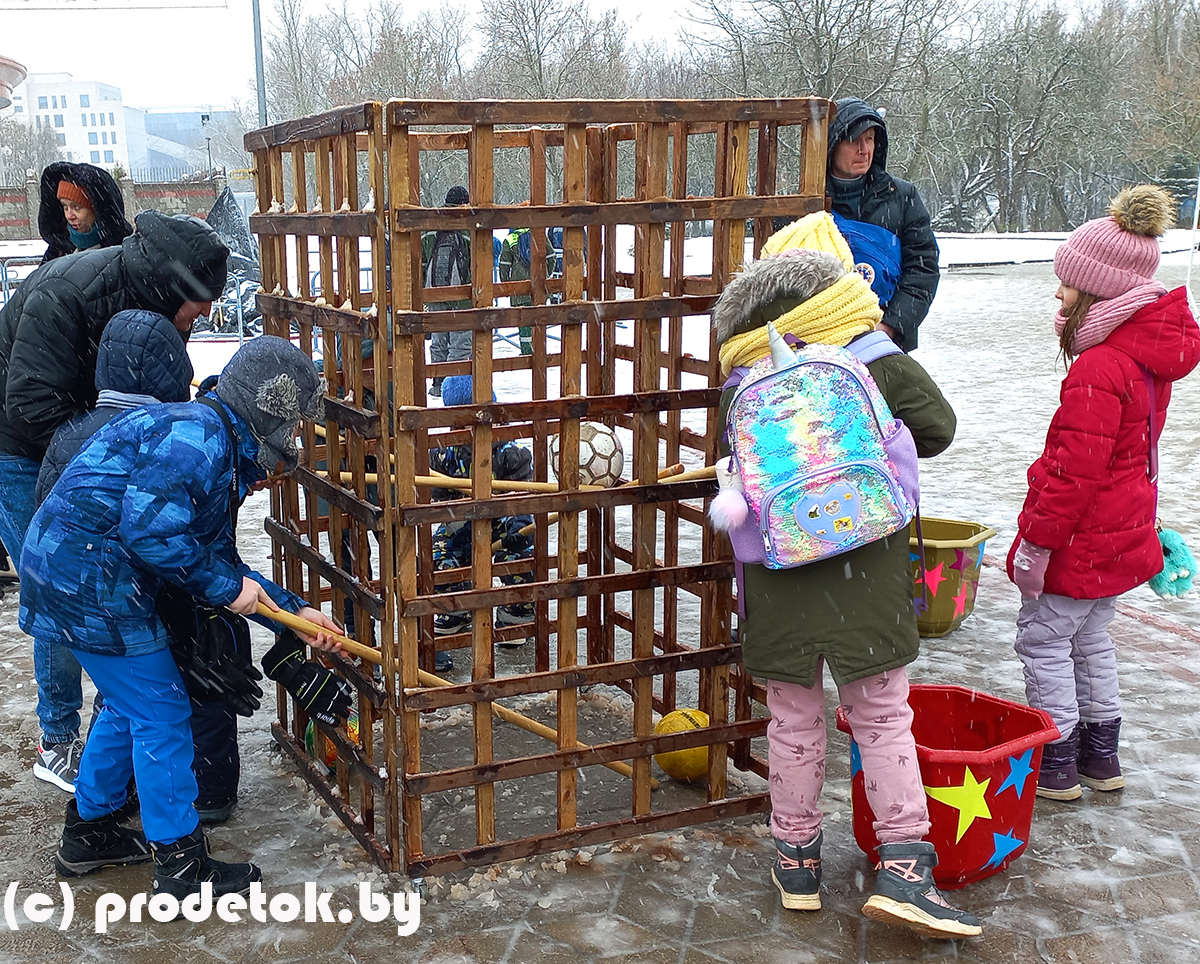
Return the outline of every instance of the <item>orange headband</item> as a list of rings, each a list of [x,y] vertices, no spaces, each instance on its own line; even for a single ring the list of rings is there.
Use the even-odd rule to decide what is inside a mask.
[[[95,210],[91,200],[84,189],[75,184],[64,179],[58,183],[57,192],[57,197],[61,200],[70,200],[81,206]]]

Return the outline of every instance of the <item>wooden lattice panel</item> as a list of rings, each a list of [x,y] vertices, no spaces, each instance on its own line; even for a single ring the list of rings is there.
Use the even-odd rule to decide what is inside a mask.
[[[713,428],[721,381],[707,314],[744,257],[748,234],[756,255],[778,218],[822,209],[828,101],[790,99],[766,101],[469,102],[398,101],[347,108],[250,133],[245,146],[255,154],[258,212],[250,220],[262,243],[264,327],[323,357],[329,388],[325,426],[303,426],[304,461],[291,487],[275,497],[270,521],[277,578],[339,619],[352,619],[357,639],[375,650],[360,665],[334,660],[359,691],[357,736],[320,726],[316,755],[337,749],[330,773],[305,749],[306,716],[280,692],[276,737],[380,866],[416,874],[518,857],[768,809],[766,792],[732,792],[726,766],[767,775],[750,742],[765,733],[761,688],[746,677],[731,639],[732,568],[727,543],[703,523],[718,432]],[[577,459],[582,421],[605,422],[626,441],[625,483],[610,489],[581,487]],[[420,238],[435,229],[471,232],[471,285],[423,290]],[[470,443],[472,472],[462,500],[431,503],[430,448]],[[658,784],[650,771],[654,752],[708,746],[708,783],[692,792]],[[531,279],[493,280],[493,231],[531,228]],[[533,515],[534,561],[493,563],[493,518]],[[510,439],[532,450],[535,482],[515,487],[491,479],[492,446]],[[434,571],[435,527],[453,522],[472,526],[471,567]],[[652,718],[675,707],[683,694],[711,717],[708,728],[655,737]],[[425,338],[435,331],[471,331],[471,360],[429,364]],[[470,373],[473,405],[426,407],[429,378]],[[435,645],[470,661],[470,681],[451,685],[431,675]],[[712,263],[688,268],[683,240],[697,222],[712,222]],[[493,608],[532,602],[536,616],[529,627],[493,625]],[[470,610],[470,631],[434,640],[434,616]],[[438,207],[450,180],[439,173],[464,169],[469,206]],[[532,355],[517,355],[495,334],[523,326],[533,329]],[[562,276],[547,277],[547,229],[562,229]],[[527,637],[525,662],[497,658],[497,646]],[[558,435],[563,471],[557,479],[547,457],[550,438]],[[424,311],[429,303],[470,299],[471,309]],[[516,702],[540,719],[512,728]],[[498,578],[531,571],[532,582],[494,585]],[[795,192],[776,193],[784,167]],[[529,307],[508,306],[513,296],[529,296]],[[550,742],[532,746],[530,729]]]

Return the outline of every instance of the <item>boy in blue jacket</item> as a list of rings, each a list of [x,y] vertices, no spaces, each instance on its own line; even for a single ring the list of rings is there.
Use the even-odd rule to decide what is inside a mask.
[[[168,647],[168,634],[155,606],[164,585],[171,584],[209,605],[252,616],[259,605],[292,611],[334,633],[338,627],[324,614],[245,565],[235,548],[231,509],[275,475],[296,469],[295,433],[301,418],[320,418],[325,388],[309,357],[284,339],[262,336],[242,347],[223,371],[213,397],[131,411],[103,427],[74,458],[33,518],[22,552],[20,625],[29,634],[61,643],[73,651],[105,699],[82,756],[75,797],[69,804],[56,866],[65,877],[88,873],[104,866],[155,860],[154,891],[181,899],[211,881],[214,894],[245,893],[262,874],[254,864],[228,864],[212,859],[193,804],[197,795],[187,693]],[[119,823],[128,784],[136,774],[144,835]],[[304,642],[334,652],[338,645],[324,631]]]

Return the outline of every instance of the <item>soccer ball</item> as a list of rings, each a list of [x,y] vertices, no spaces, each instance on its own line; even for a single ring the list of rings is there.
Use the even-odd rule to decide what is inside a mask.
[[[601,423],[591,422],[582,422],[579,429],[580,439],[579,448],[580,484],[612,487],[620,481],[624,465],[624,453],[619,439],[613,429]],[[551,464],[556,477],[560,478],[559,465],[559,436],[553,436],[550,444]]]

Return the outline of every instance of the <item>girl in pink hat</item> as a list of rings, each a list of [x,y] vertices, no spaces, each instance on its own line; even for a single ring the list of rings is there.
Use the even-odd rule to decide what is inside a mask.
[[[1157,239],[1173,221],[1175,203],[1161,188],[1144,184],[1121,191],[1110,205],[1110,216],[1085,223],[1057,250],[1054,265],[1060,283],[1055,327],[1068,368],[1042,456],[1028,469],[1029,492],[1018,520],[1018,535],[1009,554],[1008,573],[1023,595],[1017,622],[1016,650],[1023,663],[1028,702],[1050,714],[1062,736],[1044,749],[1036,794],[1059,801],[1082,797],[1081,782],[1094,790],[1113,791],[1125,786],[1117,751],[1121,717],[1114,643],[1108,632],[1118,596],[1157,575],[1164,565],[1156,528],[1157,441],[1164,425],[1173,382],[1185,377],[1200,361],[1200,335],[1182,287],[1169,292],[1155,280],[1160,251]]]

